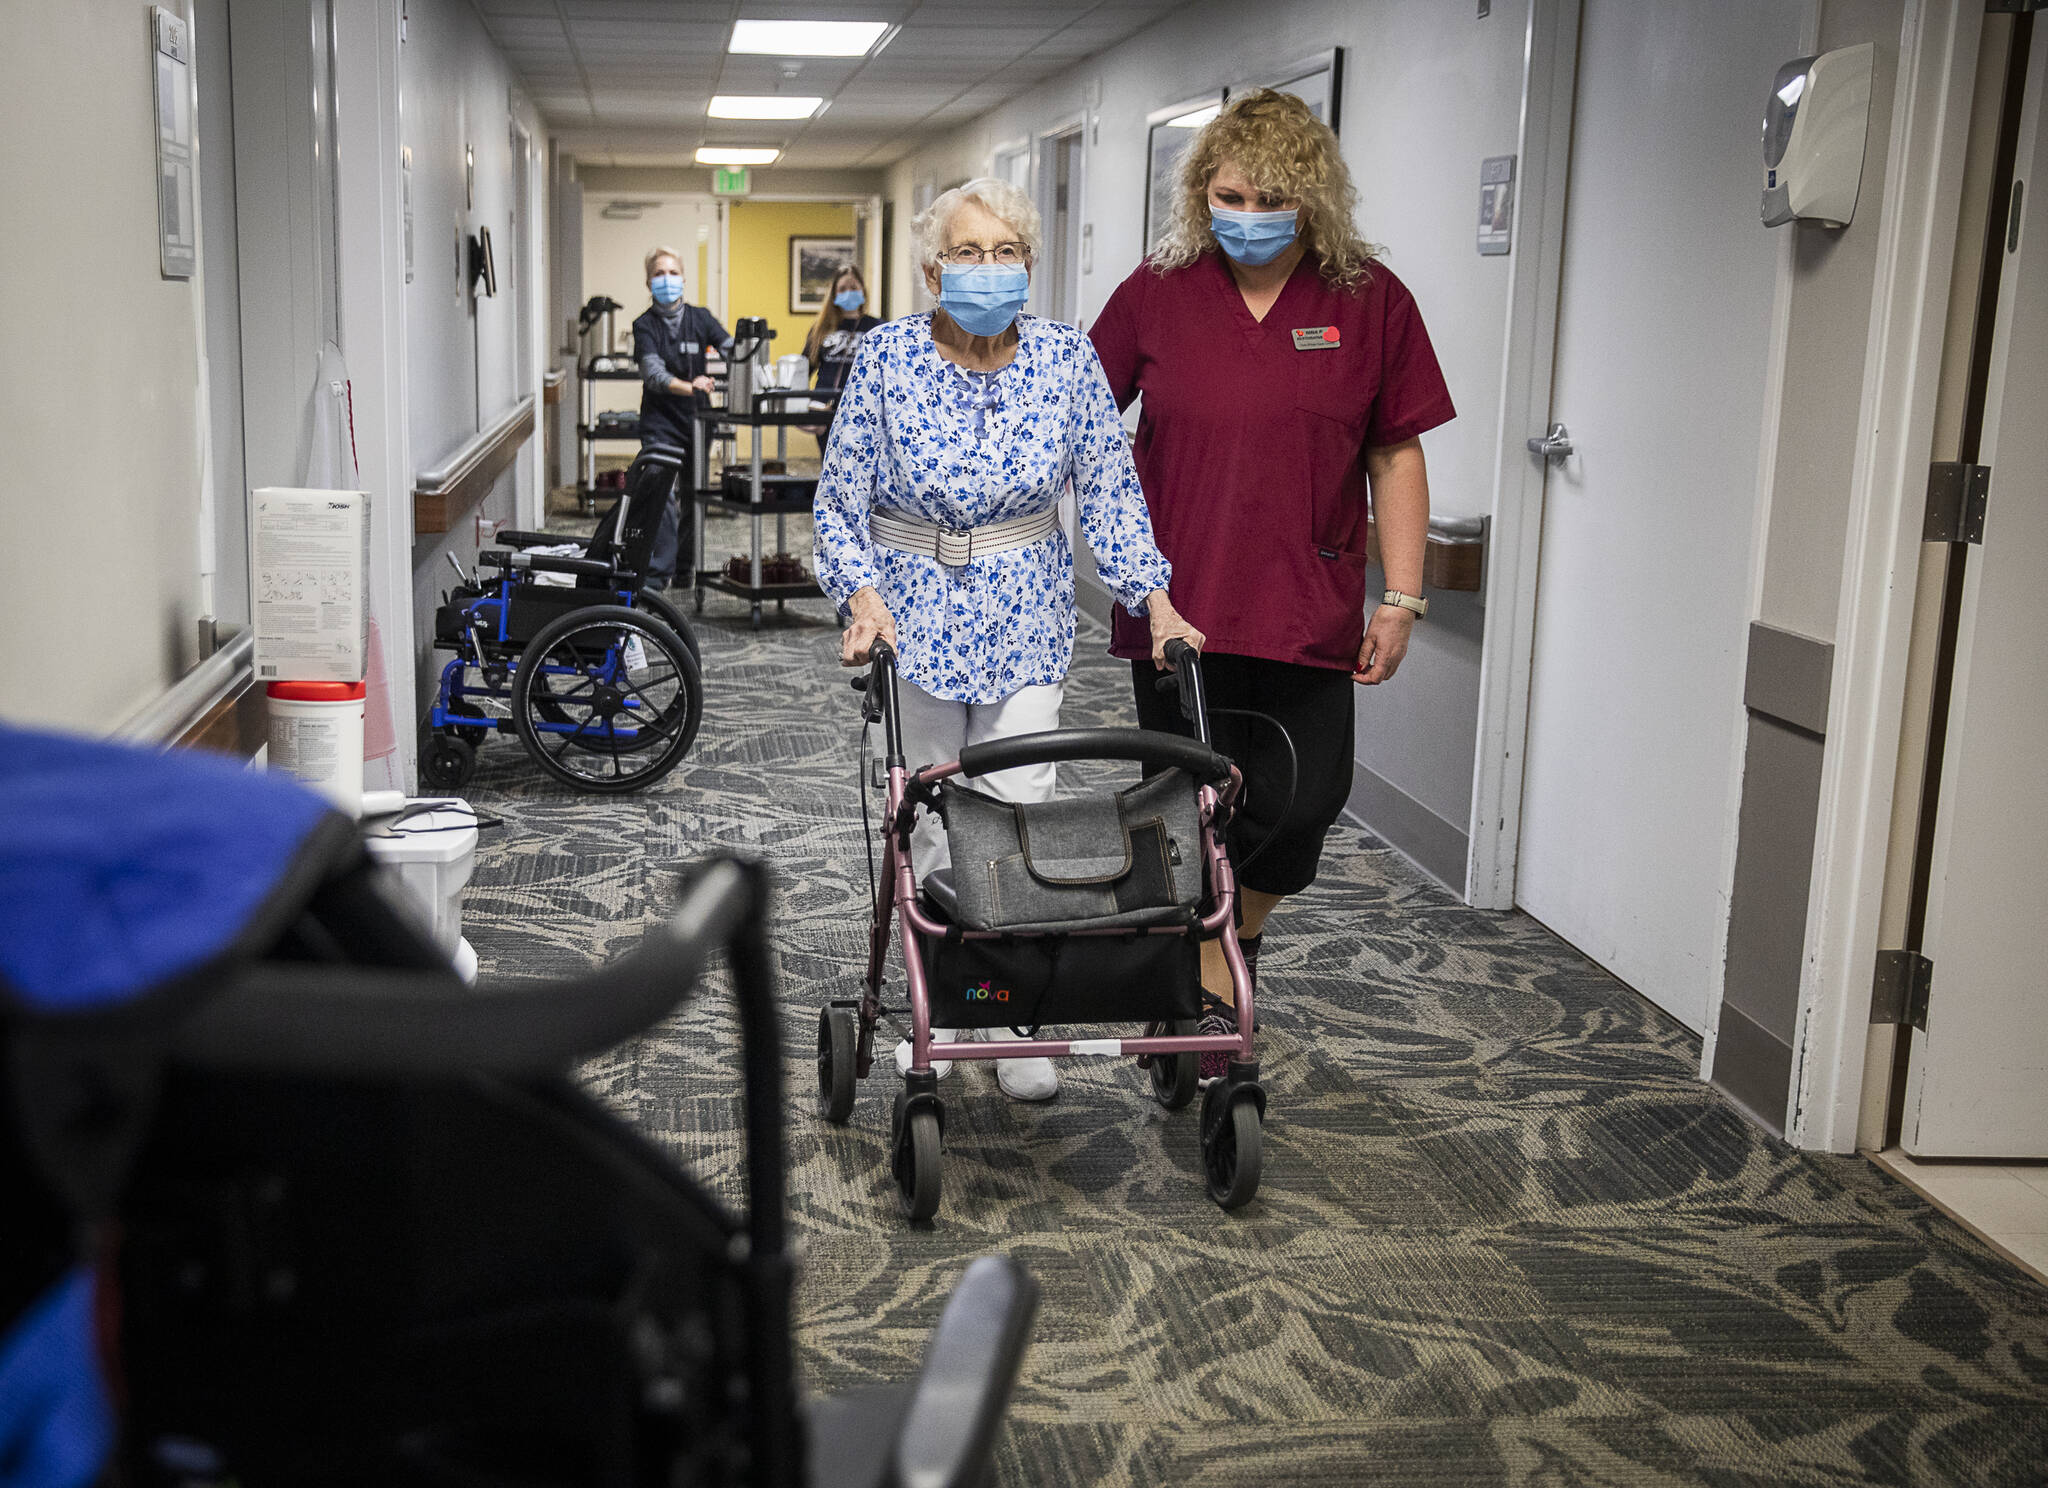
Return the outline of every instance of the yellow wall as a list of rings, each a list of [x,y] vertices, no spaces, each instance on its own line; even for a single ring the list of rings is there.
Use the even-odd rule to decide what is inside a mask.
[[[854,207],[849,203],[735,201],[730,210],[728,228],[728,326],[741,317],[764,316],[777,333],[772,345],[772,356],[800,353],[815,316],[790,313],[789,240],[792,236],[854,238],[855,229]]]

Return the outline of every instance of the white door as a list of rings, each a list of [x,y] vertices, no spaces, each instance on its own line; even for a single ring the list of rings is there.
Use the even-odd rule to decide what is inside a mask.
[[[652,304],[645,282],[644,259],[656,247],[672,248],[682,260],[687,302],[704,305],[729,326],[726,316],[726,239],[722,202],[711,196],[616,193],[583,191],[581,304],[598,295],[608,296],[624,307],[615,317],[615,351],[632,351],[631,321]],[[641,389],[631,381],[597,381],[597,409],[637,409]]]
[[[1583,9],[1551,417],[1567,426],[1575,452],[1551,466],[1544,497],[1516,898],[1535,917],[1691,1028],[1701,1031],[1720,954],[1721,898],[1739,729],[1765,374],[1776,273],[1776,239],[1759,224],[1761,106],[1778,65],[1798,53],[1801,7],[1778,0],[1586,0]]]
[[[2048,236],[2039,231],[2043,206],[2036,192],[2048,188],[2048,128],[2042,127],[2044,81],[2048,83],[2048,28],[2035,30],[2015,173],[2022,186],[2019,241],[2004,258],[1980,460],[1994,472],[1981,545],[1968,554],[1940,792],[1924,950],[1935,966],[1926,1033],[1913,1035],[1901,1145],[1913,1156],[2048,1159],[2048,986],[2036,933],[2048,919],[2048,636],[2048,423],[2040,415],[2040,390],[2048,384]]]

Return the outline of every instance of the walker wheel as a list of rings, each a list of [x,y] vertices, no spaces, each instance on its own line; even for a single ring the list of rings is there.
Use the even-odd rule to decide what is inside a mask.
[[[1208,1195],[1225,1210],[1238,1208],[1254,1197],[1260,1181],[1262,1160],[1262,1120],[1251,1090],[1218,1082],[1204,1095],[1202,1153]],[[1219,1100],[1229,1100],[1228,1110],[1220,1113],[1213,1110]]]
[[[419,763],[419,772],[422,785],[434,793],[450,793],[462,790],[473,778],[476,771],[476,750],[467,740],[450,734],[430,732],[422,739]]]
[[[1154,1055],[1148,1063],[1154,1099],[1166,1110],[1179,1110],[1188,1105],[1198,1091],[1200,1056],[1191,1052],[1173,1055]],[[1174,1020],[1161,1026],[1168,1036],[1192,1036],[1199,1030],[1195,1020]]]
[[[892,1118],[892,1169],[898,1188],[899,1210],[908,1221],[929,1221],[939,1208],[941,1192],[941,1135],[937,1113],[928,1106],[921,1106],[905,1114],[906,1095],[898,1092]]]
[[[855,1058],[857,1033],[851,1010],[827,1005],[819,1010],[816,1065],[820,1113],[825,1120],[841,1126],[847,1122],[854,1108],[856,1089]]]

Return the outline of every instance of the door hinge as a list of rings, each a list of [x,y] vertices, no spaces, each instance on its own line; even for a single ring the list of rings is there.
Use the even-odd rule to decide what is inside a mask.
[[[1870,1023],[1875,1024],[1906,1025],[1925,1033],[1933,968],[1931,960],[1917,952],[1880,949],[1876,958]]]
[[[1922,541],[1981,544],[1991,479],[1991,467],[1963,462],[1935,462],[1930,467]]]

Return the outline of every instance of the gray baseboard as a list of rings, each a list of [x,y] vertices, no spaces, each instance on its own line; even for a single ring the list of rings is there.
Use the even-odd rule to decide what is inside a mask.
[[[1724,1003],[1718,1029],[1711,1083],[1773,1132],[1781,1135],[1793,1070],[1792,1047],[1734,1007]]]
[[[1353,784],[1344,812],[1404,855],[1428,875],[1463,898],[1469,847],[1468,832],[1443,818],[1362,763],[1354,762]]]

